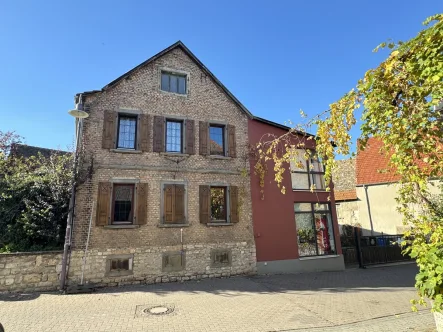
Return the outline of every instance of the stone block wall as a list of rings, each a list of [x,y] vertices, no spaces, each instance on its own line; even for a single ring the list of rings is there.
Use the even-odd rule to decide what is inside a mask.
[[[178,271],[166,272],[162,267],[162,258],[165,253],[181,253],[182,246],[167,246],[144,248],[91,250],[88,254],[84,274],[84,283],[93,283],[98,286],[115,286],[131,284],[146,284],[182,281],[219,277],[228,277],[234,275],[247,275],[256,273],[256,255],[255,246],[246,242],[231,242],[220,244],[191,244],[183,246],[184,268]],[[106,260],[113,256],[133,256],[132,270],[128,275],[108,276]],[[83,251],[74,251],[71,256],[71,262],[69,272],[69,284],[79,284],[81,276]],[[214,250],[226,250],[230,252],[231,260],[227,266],[213,265],[211,253]]]
[[[62,252],[57,251],[53,252],[16,253],[8,254],[0,254],[0,292],[9,291],[36,291],[55,290],[59,285],[59,275],[61,268]]]

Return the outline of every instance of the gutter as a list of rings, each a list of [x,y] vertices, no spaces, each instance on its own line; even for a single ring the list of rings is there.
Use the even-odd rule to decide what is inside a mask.
[[[80,136],[82,135],[83,119],[76,121],[77,128],[76,129],[76,145],[75,147],[74,158],[73,177],[71,191],[71,197],[69,203],[67,222],[64,247],[62,259],[62,266],[60,276],[60,290],[63,291],[66,285],[67,273],[69,267],[68,262],[71,249],[72,238],[73,232],[73,217],[75,205],[76,181],[75,177],[77,173],[78,159],[78,153],[80,142]]]
[[[367,185],[363,185],[363,187],[365,190],[365,194],[367,206],[369,218],[371,230],[371,234],[372,236],[374,232],[372,218],[370,205],[368,193],[368,189]]]

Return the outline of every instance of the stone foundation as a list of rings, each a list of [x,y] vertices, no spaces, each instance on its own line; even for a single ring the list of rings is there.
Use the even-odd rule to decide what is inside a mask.
[[[4,254],[0,254],[0,292],[9,291],[37,291],[56,290],[59,286],[59,274],[61,270],[62,252],[57,251],[55,252],[37,252]]]
[[[84,272],[84,283],[93,283],[99,287],[106,286],[115,286],[133,284],[148,284],[164,282],[173,282],[218,277],[228,277],[233,275],[256,274],[256,257],[255,246],[246,242],[239,243],[207,244],[184,245],[183,252],[181,246],[170,246],[129,249],[123,249],[91,250],[88,254]],[[68,281],[69,285],[79,284],[81,280],[83,251],[72,251]],[[110,274],[108,260],[114,257],[132,257],[132,270],[123,275],[120,270],[120,275]],[[218,256],[213,253],[223,251],[229,252],[229,260],[225,263],[214,264],[212,260]],[[176,256],[183,254],[183,267],[173,266],[179,261]],[[170,267],[165,267],[165,254],[172,256]]]

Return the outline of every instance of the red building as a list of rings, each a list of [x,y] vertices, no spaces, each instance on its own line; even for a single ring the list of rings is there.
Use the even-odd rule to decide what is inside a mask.
[[[251,189],[254,232],[256,247],[258,273],[287,273],[313,271],[331,271],[344,269],[344,263],[341,248],[333,191],[326,193],[323,178],[323,166],[314,158],[306,159],[302,157],[304,151],[300,150],[299,161],[306,164],[306,168],[299,168],[300,163],[286,164],[283,182],[287,192],[283,195],[274,180],[273,164],[269,162],[264,183],[264,194],[262,194],[258,175],[254,174],[255,159],[250,158],[251,182]],[[248,128],[250,145],[254,146],[261,141],[267,140],[268,134],[279,136],[288,132],[289,128],[260,118],[255,117],[249,120]],[[302,135],[298,135],[294,140],[305,140],[306,148],[315,151],[315,140],[307,140]],[[313,183],[317,189],[313,192],[309,191]]]

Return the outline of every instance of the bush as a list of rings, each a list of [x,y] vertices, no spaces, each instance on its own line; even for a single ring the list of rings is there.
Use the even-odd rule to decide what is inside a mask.
[[[59,249],[63,247],[70,194],[70,185],[72,177],[72,155],[53,153],[49,158],[41,155],[27,158],[15,157],[0,150],[0,252],[31,251],[52,250]]]

